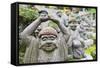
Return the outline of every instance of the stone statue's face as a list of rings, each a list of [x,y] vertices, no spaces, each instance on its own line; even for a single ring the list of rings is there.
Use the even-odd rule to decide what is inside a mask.
[[[57,47],[57,45],[56,47],[57,37],[53,35],[42,35],[40,39],[40,49],[44,50],[42,51],[50,52],[54,51]]]
[[[41,14],[40,12],[40,17],[46,19],[48,18],[48,14],[46,12],[42,12]]]
[[[68,10],[64,12],[67,14],[68,16],[71,12],[71,10]]]
[[[89,25],[87,23],[83,23],[80,25],[81,29],[82,27],[84,31],[85,29],[85,31],[89,30]]]
[[[79,8],[72,8],[73,13],[78,13],[79,12]]]
[[[71,22],[69,25],[72,30],[76,30],[78,24],[76,23],[78,22]]]

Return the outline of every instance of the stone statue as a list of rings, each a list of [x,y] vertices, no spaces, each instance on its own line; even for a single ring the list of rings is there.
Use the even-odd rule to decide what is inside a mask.
[[[41,63],[46,62],[56,62],[67,61],[68,59],[68,48],[67,43],[70,36],[70,35],[67,29],[64,25],[64,24],[61,23],[61,19],[53,17],[54,16],[48,16],[48,13],[46,11],[42,11],[43,13],[44,14],[42,14],[33,22],[22,31],[24,32],[21,32],[20,37],[23,42],[27,44],[27,46],[23,62],[26,63],[39,63],[43,62]],[[36,36],[36,37],[32,35],[31,34],[36,31],[36,30],[42,22],[46,22],[47,21],[50,20],[57,24],[59,28],[62,33],[61,36],[60,35],[59,37],[57,32],[54,28],[50,27],[47,27],[40,30]],[[45,13],[46,12],[46,15]]]
[[[69,22],[70,22],[69,26],[70,34],[71,34],[69,42],[69,54],[73,55],[73,59],[80,59],[85,57],[84,50],[84,41],[82,37],[81,39],[81,37],[78,30],[77,29],[78,24],[79,25],[76,19],[70,19]]]
[[[67,27],[68,27],[68,16],[67,15],[63,13],[59,10],[59,11],[56,12],[56,15],[60,18],[61,18],[63,24]]]

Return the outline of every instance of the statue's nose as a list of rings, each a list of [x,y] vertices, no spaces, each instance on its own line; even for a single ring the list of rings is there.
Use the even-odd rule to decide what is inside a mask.
[[[46,43],[49,45],[52,43],[50,42]]]

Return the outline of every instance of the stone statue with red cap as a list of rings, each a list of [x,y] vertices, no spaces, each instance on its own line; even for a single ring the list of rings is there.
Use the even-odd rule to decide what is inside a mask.
[[[23,61],[25,63],[36,63],[51,62],[63,62],[68,60],[68,49],[67,42],[70,36],[70,35],[67,29],[64,25],[65,24],[62,24],[60,19],[55,17],[51,16],[48,15],[48,12],[44,11],[43,10],[40,14],[40,15],[37,19],[24,29],[22,33],[21,32],[20,37],[25,44],[27,44],[27,46]],[[32,33],[36,31],[36,30],[42,22],[48,21],[49,20],[50,20],[57,24],[62,34],[59,36],[57,31],[54,28],[50,27],[49,26],[44,28],[39,31],[37,37],[33,36]]]

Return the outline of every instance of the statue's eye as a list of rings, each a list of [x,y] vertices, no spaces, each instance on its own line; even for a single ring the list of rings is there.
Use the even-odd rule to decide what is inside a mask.
[[[49,40],[54,40],[56,38],[54,37],[49,37]]]
[[[47,37],[43,37],[42,40],[45,41],[47,40]]]

